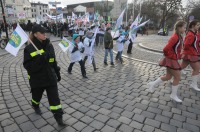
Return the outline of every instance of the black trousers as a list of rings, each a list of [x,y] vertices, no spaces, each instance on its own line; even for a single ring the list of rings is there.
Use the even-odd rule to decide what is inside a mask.
[[[128,47],[127,53],[131,53],[132,51],[132,47],[133,43],[131,39],[130,38],[130,43]]]
[[[80,60],[79,62],[81,69],[82,76],[86,75],[85,67],[84,64],[83,60]],[[75,63],[74,61],[72,64],[71,62],[68,68],[68,72],[71,72],[72,70],[72,68]]]
[[[94,70],[96,70],[96,65],[94,57],[93,58],[92,63]],[[85,56],[84,59],[84,67],[85,65],[85,64],[88,58],[88,56]]]
[[[42,97],[44,91],[46,90],[47,95],[51,111],[54,113],[56,113],[58,111],[60,112],[62,110],[59,97],[58,91],[58,87],[57,86],[53,86],[51,87],[37,88],[31,89],[32,95],[32,103],[33,107],[37,107],[35,108],[39,107],[39,104]]]

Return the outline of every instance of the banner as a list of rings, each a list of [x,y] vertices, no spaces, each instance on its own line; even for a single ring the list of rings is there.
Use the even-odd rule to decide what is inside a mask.
[[[28,37],[26,33],[24,31],[20,26],[19,24],[18,24],[15,30],[12,34],[9,40],[9,42],[8,42],[6,47],[5,50],[15,56],[17,56],[17,54],[22,45],[28,41]]]
[[[17,15],[19,19],[25,19],[26,18],[26,14],[24,13],[18,13]]]
[[[46,13],[45,14],[51,19],[56,20],[56,16],[52,16]],[[57,14],[57,19],[63,19],[63,13],[58,15]]]
[[[58,44],[63,51],[66,52],[67,51],[69,47],[70,41],[68,40],[64,37],[63,37],[62,41]]]

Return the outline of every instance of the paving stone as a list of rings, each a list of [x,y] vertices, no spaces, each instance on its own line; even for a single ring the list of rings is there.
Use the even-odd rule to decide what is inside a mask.
[[[15,120],[17,124],[21,124],[29,120],[27,116],[23,115],[21,116],[20,116],[16,118],[15,119]]]
[[[13,125],[9,125],[5,127],[4,126],[4,131],[7,132],[12,132],[20,130],[19,129],[19,127],[15,124],[11,124]],[[2,130],[2,132],[3,132],[3,131]]]
[[[108,121],[109,119],[109,117],[101,114],[98,114],[94,119],[104,123]]]
[[[110,119],[107,123],[108,125],[116,129],[120,126],[121,123],[120,122],[116,120]]]
[[[141,130],[143,126],[144,125],[140,123],[135,121],[132,121],[130,125],[131,127]]]
[[[170,119],[171,118],[160,115],[156,115],[155,120],[165,123],[167,123],[168,124],[170,120]]]
[[[32,122],[28,121],[26,122],[25,122],[21,124],[20,123],[20,127],[22,130],[24,132],[31,130],[35,128]]]
[[[42,118],[33,122],[36,127],[37,128],[41,128],[41,127],[46,125],[48,123],[43,119]]]
[[[115,132],[117,130],[107,125],[103,127],[104,128],[100,130],[103,132]]]
[[[169,132],[176,132],[177,131],[176,127],[163,123],[161,125],[161,129]]]
[[[182,122],[184,122],[186,119],[186,117],[180,115],[174,114],[173,117],[173,119],[178,120]]]
[[[199,127],[196,126],[188,123],[183,123],[183,129],[184,129],[194,132],[199,132]]]
[[[6,119],[10,118],[10,114],[8,113],[4,113],[6,114],[1,114],[0,117],[1,115],[0,122]]]
[[[95,112],[97,111],[91,110],[87,112],[86,115],[92,117],[93,118],[99,113]]]
[[[144,125],[143,129],[142,130],[146,132],[153,132],[154,131],[154,127],[148,125]]]
[[[76,130],[80,131],[84,129],[87,125],[81,122],[78,122],[73,125],[73,126]]]
[[[50,132],[54,130],[55,130],[51,125],[47,125],[43,127],[39,130],[42,132]]]
[[[81,132],[93,132],[95,129],[89,126],[88,126],[84,128]],[[71,131],[70,130],[70,132],[71,132]]]
[[[6,127],[4,126],[8,126],[14,123],[14,120],[10,118],[6,119],[1,122],[1,126]]]
[[[131,121],[132,120],[126,117],[122,116],[117,120],[123,123],[128,125],[128,123],[129,125]]]
[[[182,128],[182,122],[172,119],[170,121],[170,125],[175,126],[179,128]]]
[[[158,128],[159,128],[161,123],[162,122],[154,120],[147,118],[146,117],[145,124]]]
[[[85,113],[89,111],[90,109],[84,106],[83,106],[78,109],[81,113]]]
[[[111,111],[121,114],[119,113],[122,113],[123,109],[118,107],[113,107]]]
[[[84,115],[84,114],[78,111],[75,112],[71,115],[77,119],[79,119],[83,117]]]
[[[65,128],[60,131],[61,132],[75,132],[77,131],[73,128],[69,126]],[[88,132],[89,132],[89,131],[88,130]]]
[[[148,107],[147,111],[157,114],[161,114],[162,110],[157,108],[149,107]]]
[[[134,129],[131,127],[127,125],[123,124],[122,124],[119,129],[120,131],[125,132],[133,132]]]
[[[71,126],[78,121],[78,120],[72,117],[73,118],[71,118],[66,121],[66,125],[67,124]]]
[[[107,115],[111,113],[111,111],[104,108],[101,108],[97,111],[102,114]]]
[[[135,114],[133,118],[133,120],[137,121],[138,122],[143,123],[145,119],[145,117],[143,115]]]
[[[148,106],[140,103],[136,103],[134,106],[139,109],[144,110],[146,110]]]
[[[134,113],[133,112],[125,111],[121,113],[121,115],[126,117],[130,119],[133,117]]]
[[[144,111],[140,114],[143,115],[145,117],[153,119],[154,118],[156,114],[152,113],[153,112]]]
[[[179,129],[178,127],[177,132],[190,132],[190,131],[180,128]]]
[[[104,124],[98,121],[94,120],[91,124],[90,122],[90,126],[98,130],[102,129],[104,125]]]
[[[109,110],[114,106],[108,103],[104,103],[100,106],[102,107]]]
[[[91,123],[94,119],[89,117],[90,116],[85,116],[80,119],[80,120],[87,124]]]

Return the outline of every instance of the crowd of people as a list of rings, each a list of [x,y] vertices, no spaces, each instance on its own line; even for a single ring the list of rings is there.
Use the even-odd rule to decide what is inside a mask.
[[[26,31],[30,31],[30,38],[34,43],[37,49],[31,44],[27,46],[24,50],[24,60],[23,64],[29,75],[29,80],[31,88],[32,96],[32,105],[37,114],[42,113],[39,106],[44,90],[46,90],[51,110],[58,124],[64,126],[65,124],[62,119],[63,112],[58,93],[58,89],[57,82],[61,80],[60,69],[57,62],[53,46],[50,41],[50,40],[46,38],[45,33],[50,28],[47,23],[39,24],[33,24],[29,21],[26,26]],[[68,69],[68,73],[72,75],[72,69],[75,62],[79,62],[81,71],[83,78],[87,78],[86,73],[86,63],[92,64],[95,72],[98,69],[95,62],[94,50],[94,46],[99,44],[103,40],[105,50],[104,59],[104,65],[107,66],[108,64],[107,56],[110,54],[110,62],[111,66],[114,66],[113,52],[113,48],[115,45],[118,52],[115,59],[123,63],[122,55],[124,50],[125,42],[128,46],[128,50],[127,53],[131,54],[132,49],[132,45],[134,41],[129,35],[130,26],[125,27],[121,27],[117,30],[119,31],[117,35],[111,33],[113,27],[107,23],[99,23],[98,21],[94,21],[94,23],[84,22],[79,23],[75,23],[73,20],[68,23],[60,24],[62,25],[60,29],[61,37],[68,36],[72,37],[71,43],[69,46],[68,52],[70,53],[70,63]],[[173,100],[179,103],[183,101],[177,96],[178,89],[181,78],[181,71],[189,65],[191,66],[192,70],[192,81],[190,87],[199,92],[200,90],[197,85],[198,78],[200,67],[200,21],[196,20],[193,21],[188,24],[188,31],[186,31],[187,23],[180,20],[175,24],[174,28],[174,32],[166,45],[163,50],[164,56],[160,61],[158,65],[166,67],[166,75],[160,77],[154,81],[148,83],[149,91],[153,93],[155,90],[155,86],[165,81],[171,80],[173,77],[172,87],[172,91],[170,97]],[[181,63],[178,61],[182,59]],[[84,56],[82,59],[82,53]]]

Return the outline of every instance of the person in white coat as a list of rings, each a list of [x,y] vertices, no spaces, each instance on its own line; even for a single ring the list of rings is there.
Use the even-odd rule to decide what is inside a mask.
[[[70,59],[71,62],[68,68],[68,73],[71,74],[72,68],[75,63],[75,62],[79,62],[81,68],[82,76],[85,78],[87,78],[84,64],[83,62],[81,53],[85,52],[84,51],[84,47],[82,42],[80,42],[80,38],[79,34],[73,34],[73,39],[72,43],[69,47]]]
[[[87,60],[90,61],[91,61],[91,62],[93,66],[95,72],[98,68],[97,69],[94,57],[94,43],[91,43],[96,40],[94,40],[95,38],[93,36],[93,32],[89,31],[86,33],[86,38],[84,40],[84,49],[85,47],[84,56],[85,54],[84,61],[84,66]],[[89,59],[91,60],[88,60]]]
[[[123,63],[122,55],[124,47],[124,43],[128,40],[128,35],[127,37],[128,33],[126,32],[122,32],[120,36],[114,39],[116,39],[116,44],[118,52],[116,56],[116,60],[120,60],[121,63]]]

